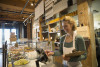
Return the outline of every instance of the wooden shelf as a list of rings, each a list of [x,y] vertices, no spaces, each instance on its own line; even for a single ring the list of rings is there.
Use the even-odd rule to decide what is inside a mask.
[[[51,25],[59,23],[61,21],[58,21],[56,22],[48,24]]]
[[[59,42],[53,42],[59,44],[61,43]]]
[[[44,40],[41,42],[48,42],[50,41]]]
[[[47,31],[43,32],[42,33],[42,34],[47,33],[49,32]]]
[[[60,29],[63,30],[65,29]]]
[[[48,27],[48,25],[43,25],[42,28],[44,27]]]
[[[59,32],[49,32],[50,34],[57,33],[61,33]]]

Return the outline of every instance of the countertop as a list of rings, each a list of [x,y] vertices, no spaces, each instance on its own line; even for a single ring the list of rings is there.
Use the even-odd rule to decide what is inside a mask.
[[[51,63],[48,62],[47,64],[46,64],[39,62],[40,66],[41,67],[63,67],[62,64],[56,63],[49,62]],[[17,66],[13,66],[16,67],[36,67],[36,62],[35,64],[36,59],[34,60],[29,60],[29,63],[25,65]]]

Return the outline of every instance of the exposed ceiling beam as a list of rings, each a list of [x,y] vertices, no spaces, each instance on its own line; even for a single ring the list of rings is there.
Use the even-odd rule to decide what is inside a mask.
[[[0,0],[0,4],[1,3],[14,6],[22,7],[23,8],[25,4],[27,1],[27,0],[22,1],[24,0]],[[33,9],[33,5],[32,7],[30,3],[34,1],[35,0],[29,0],[29,2],[26,7],[26,8]]]
[[[1,21],[2,19],[3,21],[5,17],[6,18],[5,21],[7,19],[8,21],[8,18],[13,21],[14,18],[14,20],[17,19],[15,20],[19,19],[17,20],[21,19],[19,20],[24,21],[24,18],[25,20],[28,16],[29,15],[26,16],[21,14],[21,15],[10,14],[4,13],[5,14],[0,14]]]
[[[17,14],[9,13],[4,12],[0,12],[1,13],[0,16],[1,18],[1,14],[2,15],[6,16],[4,15],[11,16],[15,16],[13,17],[19,16],[19,17],[23,16],[27,16],[26,17],[30,15],[26,15],[22,14],[21,15]]]
[[[0,12],[4,12],[10,14],[8,13],[16,14],[20,14],[22,12],[16,11],[4,10],[0,9]],[[30,15],[32,13],[22,13],[25,15]]]
[[[16,11],[20,11],[21,12],[23,8],[21,7],[20,7],[9,5],[4,4],[0,3],[0,9],[5,10]],[[34,12],[34,9],[30,9],[26,8],[25,7],[24,12],[28,13],[26,12]]]
[[[21,14],[22,14],[25,8],[29,1],[30,0],[27,0],[27,1],[24,7],[21,12]]]
[[[21,19],[16,19],[12,18],[14,19],[8,18],[0,18],[0,21],[19,21],[23,22],[25,20]]]

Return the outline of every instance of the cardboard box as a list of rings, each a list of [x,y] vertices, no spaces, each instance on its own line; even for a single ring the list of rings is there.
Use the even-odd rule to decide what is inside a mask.
[[[11,35],[15,35],[15,32],[11,32],[10,36]]]
[[[18,39],[16,38],[10,38],[10,41],[16,41]]]
[[[16,38],[16,35],[10,35],[10,38]]]

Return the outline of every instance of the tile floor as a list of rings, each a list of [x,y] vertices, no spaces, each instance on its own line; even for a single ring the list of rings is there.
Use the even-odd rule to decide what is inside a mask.
[[[2,67],[2,53],[0,53],[0,67]]]

